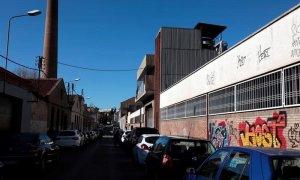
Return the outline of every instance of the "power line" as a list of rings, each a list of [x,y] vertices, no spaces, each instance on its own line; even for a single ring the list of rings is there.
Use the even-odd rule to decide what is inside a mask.
[[[16,61],[9,59],[7,60],[15,64],[25,68],[33,70],[38,71],[38,69],[32,68],[21,64],[16,62]],[[4,56],[0,54],[0,57],[4,58],[5,59],[7,58],[5,57]]]
[[[136,71],[139,69],[98,69],[94,68],[82,67],[68,64],[60,62],[58,62],[59,64],[75,68],[87,70],[94,71],[99,71],[103,72],[104,71],[106,72],[111,71],[115,72],[128,71]]]
[[[73,68],[81,69],[86,70],[92,71],[105,72],[124,72],[135,71],[139,70],[139,68],[125,69],[99,69],[95,68],[83,67],[78,66],[64,63],[62,62],[58,62],[58,64],[59,64]],[[16,62],[16,61],[9,59],[7,60],[15,64],[25,68],[33,70],[38,71],[39,69],[29,67]],[[6,59],[6,57],[0,54],[0,57]],[[46,73],[42,71],[44,74]]]

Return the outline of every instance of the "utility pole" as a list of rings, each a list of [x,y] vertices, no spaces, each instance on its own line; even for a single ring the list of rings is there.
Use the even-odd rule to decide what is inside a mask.
[[[40,80],[41,74],[41,70],[43,66],[42,64],[43,62],[44,57],[42,56],[37,56],[38,60],[38,71],[39,69],[38,76],[38,80]]]

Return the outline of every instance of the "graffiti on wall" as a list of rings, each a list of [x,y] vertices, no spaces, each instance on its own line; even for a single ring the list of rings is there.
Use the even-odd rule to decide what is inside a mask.
[[[234,128],[233,121],[229,121],[231,122],[228,122],[228,127],[229,127],[228,131],[229,137],[229,146],[230,144],[230,143],[234,141],[237,142],[238,142],[238,130],[235,126]]]
[[[215,72],[211,72],[210,74],[207,74],[207,85],[209,86],[210,85],[214,85],[215,83]]]
[[[292,58],[299,57],[300,57],[300,23],[298,23],[294,22],[292,25],[291,29],[292,33],[292,47],[291,56]]]
[[[261,46],[260,44],[258,52],[258,56],[259,62],[260,62],[268,57],[270,57],[270,53],[269,52],[271,48],[271,47],[266,48],[262,50]]]
[[[217,123],[217,122],[209,124],[211,136],[210,138],[212,143],[216,149],[218,149],[224,146],[228,146],[229,145],[228,138],[228,129],[225,121],[221,121],[223,122]]]
[[[234,141],[238,142],[238,132],[237,128],[234,128],[233,123],[233,121],[227,121],[227,119],[218,123],[216,120],[214,123],[209,123],[210,132],[211,134],[210,139],[216,149],[220,148],[224,146],[230,146],[230,144]]]
[[[251,124],[247,121],[239,123],[239,131],[240,136],[239,141],[240,146],[244,146],[265,147],[282,148],[286,148],[286,143],[285,139],[283,135],[283,131],[286,126],[287,120],[286,112],[284,111],[283,111],[278,113],[274,112],[272,117],[271,117],[266,120],[264,120],[259,117],[256,118],[256,121]]]
[[[294,126],[289,128],[291,129],[288,130],[288,138],[289,140],[292,144],[292,148],[296,148],[299,147],[300,141],[300,132],[299,123],[294,123]]]
[[[247,57],[245,56],[241,56],[239,54],[237,57],[238,61],[237,65],[238,63],[237,68],[243,67],[241,66],[244,66],[245,62]]]

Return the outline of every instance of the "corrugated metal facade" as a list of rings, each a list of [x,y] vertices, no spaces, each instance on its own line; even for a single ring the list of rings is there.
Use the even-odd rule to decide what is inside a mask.
[[[210,49],[202,49],[201,30],[197,29],[170,28],[161,28],[161,83],[161,92],[167,89],[204,64],[208,61],[212,59],[217,56],[217,51]]]

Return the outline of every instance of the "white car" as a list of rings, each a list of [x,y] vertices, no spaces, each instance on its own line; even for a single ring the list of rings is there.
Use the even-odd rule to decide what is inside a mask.
[[[128,135],[128,133],[129,135],[131,131],[129,130],[125,130],[127,131],[124,131],[121,137],[121,142],[124,143],[126,143],[124,142],[128,139],[126,139]]]
[[[79,147],[83,146],[84,139],[82,137],[79,131],[77,130],[63,130],[59,132],[57,138],[56,136],[56,141],[55,141],[58,146],[63,147]]]
[[[145,160],[147,155],[149,151],[149,148],[152,147],[152,146],[160,136],[159,134],[144,134],[139,137],[139,138],[136,145],[134,146],[133,151],[133,162],[137,165],[145,165]]]

